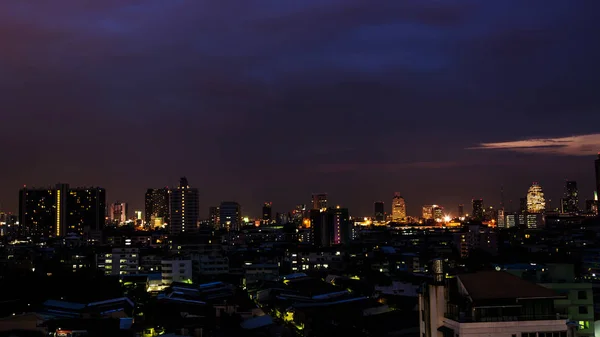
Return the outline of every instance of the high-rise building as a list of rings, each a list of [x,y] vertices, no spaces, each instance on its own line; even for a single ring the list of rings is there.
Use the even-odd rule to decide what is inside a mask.
[[[170,225],[169,223],[170,233],[176,235],[184,233],[194,232],[198,229],[199,209],[199,194],[198,189],[190,187],[186,178],[182,177],[178,186],[170,190]]]
[[[209,223],[213,228],[218,229],[220,225],[220,220],[219,222],[220,215],[220,211],[219,206],[212,206],[210,207],[209,208]]]
[[[106,203],[104,189],[95,187],[70,189],[68,184],[58,184],[53,188],[35,188],[31,189],[26,187],[20,190],[19,205],[20,233],[26,235],[50,237],[64,236],[69,233],[81,235],[95,231],[100,231],[103,227],[105,220]]]
[[[577,183],[574,181],[566,181],[565,185],[565,189],[564,196],[561,200],[561,213],[577,213],[579,210],[578,204],[579,204],[578,192]]]
[[[262,211],[262,223],[265,224],[270,224],[272,221],[272,202],[266,202],[263,204]]]
[[[528,191],[527,196],[527,213],[543,213],[546,207],[546,203],[543,191],[540,185],[536,182],[534,182]]]
[[[226,201],[221,203],[219,208],[220,216],[220,227],[229,231],[236,231],[240,230],[242,222],[241,211],[241,207],[239,203],[230,201]]]
[[[432,208],[433,219],[438,222],[442,222],[444,218],[443,209],[443,207],[438,205],[433,205]]]
[[[484,204],[483,199],[473,199],[472,202],[472,218],[478,221],[483,221],[485,217],[485,215]]]
[[[330,208],[326,210],[319,209],[321,210],[314,209],[310,211],[310,219],[311,241],[315,247],[327,247],[339,244],[348,244],[352,238],[352,224],[349,217],[348,209],[344,208]]]
[[[596,200],[586,200],[586,213],[589,214],[598,215],[598,201]]]
[[[397,223],[401,223],[406,222],[406,206],[405,199],[401,196],[399,192],[396,192],[393,197],[392,204],[392,221]]]
[[[123,225],[127,220],[127,203],[121,202],[116,202],[111,204],[109,214],[110,220],[114,223],[119,225]]]
[[[504,228],[506,227],[506,223],[505,220],[506,220],[505,216],[505,212],[503,208],[502,208],[497,211],[497,227],[500,228]]]
[[[81,187],[70,189],[67,196],[67,232],[78,233],[98,232],[102,230],[105,224],[106,200],[106,193],[103,188],[93,187]]]
[[[20,234],[25,235],[49,237],[54,236],[61,236],[60,229],[56,227],[57,222],[60,223],[57,219],[56,198],[56,191],[53,189],[29,189],[25,187],[19,192],[19,222]]]
[[[598,157],[595,161],[595,180],[596,186],[596,194],[600,194],[600,152],[598,153]]]
[[[313,208],[311,209],[326,209],[328,204],[327,199],[327,194],[325,193],[317,193],[312,195]]]
[[[169,194],[170,192],[168,188],[162,188],[160,189],[148,189],[145,194],[145,222],[153,226],[156,224],[161,225],[170,223],[169,214],[170,216],[169,207]]]
[[[425,220],[429,220],[433,219],[433,209],[434,205],[424,205],[422,208],[422,218]]]
[[[376,201],[374,204],[374,220],[380,222],[385,221],[385,209],[384,202],[380,201]]]
[[[458,207],[458,217],[460,218],[464,217],[464,206],[463,204],[459,204]]]

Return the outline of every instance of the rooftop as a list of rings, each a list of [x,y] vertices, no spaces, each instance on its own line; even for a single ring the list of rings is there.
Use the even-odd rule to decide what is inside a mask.
[[[562,297],[552,290],[524,280],[516,276],[506,272],[500,271],[482,271],[477,273],[465,274],[457,276],[459,281],[464,287],[469,297],[475,302],[488,300],[511,299],[557,298]]]

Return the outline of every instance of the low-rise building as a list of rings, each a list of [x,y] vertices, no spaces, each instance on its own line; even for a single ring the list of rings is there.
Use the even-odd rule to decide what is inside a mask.
[[[192,278],[192,260],[175,257],[168,259],[163,259],[161,262],[161,267],[162,283],[167,285],[176,282],[191,282]]]
[[[139,248],[112,248],[110,252],[101,253],[97,254],[96,258],[97,268],[103,271],[105,275],[126,275],[137,274],[139,271]]]

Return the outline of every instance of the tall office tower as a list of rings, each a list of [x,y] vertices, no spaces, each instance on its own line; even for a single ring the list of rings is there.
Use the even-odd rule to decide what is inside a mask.
[[[565,185],[565,189],[564,196],[561,200],[561,213],[575,213],[579,211],[578,203],[579,205],[578,192],[577,183],[574,181],[566,181]]]
[[[425,220],[429,220],[433,219],[433,209],[434,205],[424,205],[422,208],[422,218]]]
[[[443,211],[443,207],[438,205],[432,205],[432,212],[433,218],[434,220],[439,222],[443,221],[444,217]]]
[[[463,204],[459,204],[458,207],[458,217],[460,218],[464,217],[464,206]]]
[[[272,221],[272,202],[266,202],[263,204],[262,211],[262,223],[265,224],[270,224]]]
[[[222,202],[219,209],[220,215],[220,227],[229,231],[236,231],[240,230],[242,221],[241,214],[241,207],[239,203],[235,202],[227,201],[229,202]]]
[[[127,221],[127,204],[123,202],[115,202],[110,205],[109,217],[112,222],[117,224],[122,225]]]
[[[352,224],[349,217],[348,209],[344,208],[330,208],[326,210],[319,209],[314,209],[310,211],[310,219],[311,241],[314,246],[321,247],[327,247],[339,244],[348,244],[352,238]]]
[[[472,218],[478,221],[483,221],[485,217],[485,215],[484,204],[483,199],[472,199]]]
[[[104,227],[106,215],[106,193],[103,188],[95,187],[80,187],[68,189],[67,202],[67,209],[68,213],[66,218],[67,232],[78,233],[80,234],[101,231]]]
[[[546,206],[546,204],[543,191],[540,185],[536,182],[534,182],[528,191],[527,196],[527,213],[544,213]]]
[[[374,204],[374,220],[380,222],[385,221],[385,209],[384,202],[380,201],[376,201]]]
[[[164,224],[168,224],[170,222],[169,199],[170,192],[168,188],[163,188],[159,189],[148,189],[145,194],[145,222],[152,226],[160,226]]]
[[[399,192],[396,192],[393,197],[392,204],[392,221],[397,223],[401,223],[406,222],[406,206],[405,199],[401,196]]]
[[[327,194],[325,193],[318,193],[312,195],[313,208],[311,209],[326,209],[327,207]]]
[[[597,194],[600,194],[600,152],[598,153],[598,157],[595,161],[595,165],[596,191],[596,201],[597,199]]]
[[[220,225],[219,216],[220,218],[220,210],[219,206],[213,206],[209,207],[209,223],[213,228],[218,229]]]
[[[170,194],[170,233],[174,235],[185,233],[194,232],[198,229],[199,209],[199,196],[198,189],[190,187],[186,178],[182,176],[178,187],[171,189]]]

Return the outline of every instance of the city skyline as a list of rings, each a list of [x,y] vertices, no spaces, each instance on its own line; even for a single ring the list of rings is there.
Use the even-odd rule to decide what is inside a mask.
[[[122,199],[132,210],[143,209],[145,189],[174,185],[185,174],[199,191],[200,213],[224,200],[234,200],[255,217],[266,199],[274,202],[274,210],[291,210],[296,203],[310,204],[310,193],[328,191],[331,204],[342,204],[354,214],[370,214],[375,199],[389,204],[394,191],[399,191],[406,200],[408,214],[418,214],[422,205],[436,203],[454,212],[458,204],[469,205],[472,198],[484,198],[486,205],[500,205],[500,187],[509,201],[524,196],[532,181],[538,181],[557,208],[565,179],[578,181],[580,202],[592,198],[594,187],[593,157],[600,148],[598,88],[600,47],[595,41],[597,2],[533,1],[450,2],[433,6],[417,1],[309,1],[259,5],[251,2],[231,6],[226,2],[107,1],[89,6],[79,1],[33,4],[10,0],[0,3],[0,31],[4,38],[0,66],[0,88],[3,167],[0,176],[0,209],[16,213],[20,186],[51,186],[60,181],[76,186],[101,186],[107,190],[107,203]]]
[[[406,204],[407,216],[420,217],[423,211],[423,206],[432,205],[438,205],[442,207],[445,215],[458,216],[459,205],[468,205],[464,212],[471,215],[472,210],[469,206],[474,199],[482,199],[486,209],[491,206],[498,210],[504,201],[504,209],[510,212],[519,210],[519,198],[526,198],[532,187],[526,188],[522,195],[513,197],[509,195],[507,199],[502,185],[498,191],[497,202],[492,201],[496,199],[478,196],[468,200],[466,203],[447,204],[429,201],[424,203],[411,205],[408,201]],[[374,216],[373,203],[384,203],[384,211],[386,215],[392,215],[392,202],[386,202],[375,198],[365,204],[361,204],[355,209],[361,209],[360,214],[341,200],[331,200],[329,193],[311,193],[309,202],[299,202],[287,208],[283,209],[275,203],[274,211],[278,213],[291,212],[296,205],[304,204],[309,208],[314,203],[317,196],[324,196],[328,207],[341,206],[350,209],[352,216]],[[560,191],[555,195],[546,195],[546,210],[561,209],[566,186],[565,184],[576,181],[565,179],[562,183]],[[265,201],[248,204],[240,203],[243,215],[258,219],[263,216]],[[202,198],[199,196],[199,219],[209,219],[209,209],[229,199],[219,200],[214,200],[206,205],[202,204]],[[145,212],[147,192],[153,190],[159,191],[163,189],[149,188],[142,196],[141,207],[128,207],[131,213],[138,210]],[[119,199],[111,200],[110,191],[106,191],[107,198],[106,202],[108,206],[118,202],[135,205],[139,204],[138,200],[132,201]],[[582,211],[585,207],[585,201],[594,199],[593,193],[588,197],[579,198],[577,204]],[[22,188],[36,189],[53,188],[50,184],[35,186],[22,185]],[[0,211],[8,211],[17,215],[17,211],[0,208]],[[399,192],[392,192],[391,197],[395,198],[399,196]],[[164,189],[177,189],[177,183]],[[531,183],[536,186],[541,185],[537,180]],[[190,184],[190,187],[197,189],[196,185]],[[107,216],[111,213],[107,205]],[[269,205],[273,206],[273,201],[268,201]],[[185,178],[181,176],[180,181]],[[550,190],[557,190],[555,187]]]

